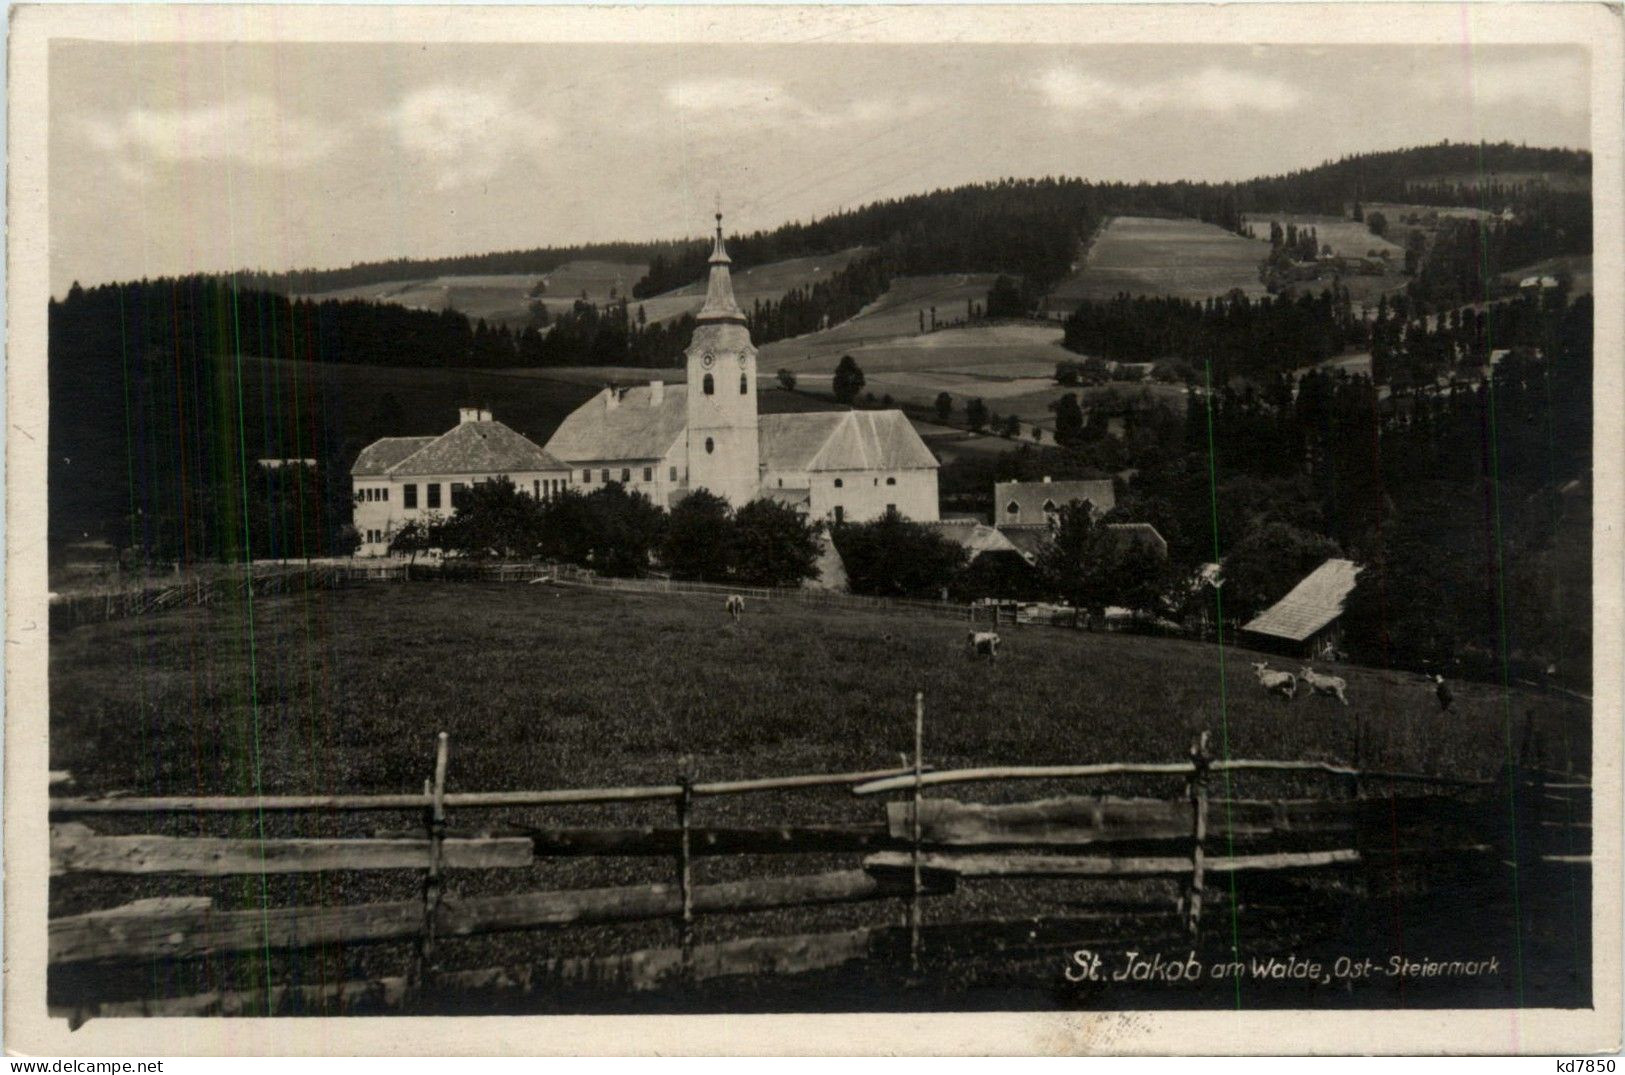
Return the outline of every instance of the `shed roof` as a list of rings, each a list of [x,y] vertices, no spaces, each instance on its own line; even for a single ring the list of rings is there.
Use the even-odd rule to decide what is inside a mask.
[[[1361,568],[1350,560],[1333,558],[1328,560],[1302,580],[1278,602],[1245,625],[1244,631],[1300,642],[1309,638],[1340,616]]]
[[[1161,556],[1167,556],[1167,542],[1152,524],[1146,522],[1106,523],[1106,529],[1120,547],[1127,546],[1134,547]]]
[[[759,418],[761,464],[768,470],[793,471],[885,470],[936,468],[939,464],[901,410],[837,411],[764,415]]]
[[[1094,514],[1099,515],[1112,510],[1115,505],[1114,483],[1109,479],[1030,482],[999,482],[994,485],[995,522],[1002,526],[1047,525],[1045,503],[1052,503],[1056,510],[1073,501],[1088,501],[1094,505]],[[1016,512],[1008,510],[1013,502],[1018,507]]]
[[[569,463],[615,460],[650,460],[663,458],[686,430],[687,385],[664,385],[657,404],[650,384],[622,389],[605,389],[567,416],[545,445],[548,453]],[[610,405],[610,392],[617,392],[615,406]]]
[[[985,553],[1010,552],[1025,555],[1019,547],[998,530],[982,522],[973,520],[946,520],[922,524],[940,536],[957,543],[966,550],[972,560]]]
[[[365,447],[358,455],[351,469],[353,477],[384,477],[392,467],[435,440],[436,437],[420,437],[394,437],[382,438]]]

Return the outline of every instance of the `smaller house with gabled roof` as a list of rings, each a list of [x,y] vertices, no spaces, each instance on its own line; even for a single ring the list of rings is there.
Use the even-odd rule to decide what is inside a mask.
[[[1073,501],[1085,502],[1090,505],[1092,517],[1098,519],[1115,508],[1115,490],[1111,479],[1089,480],[1053,481],[1047,476],[1038,482],[997,482],[994,486],[994,524],[1002,531],[1023,527],[1049,528],[1061,509]]]
[[[1326,561],[1303,579],[1278,601],[1246,624],[1243,631],[1252,645],[1294,656],[1315,657],[1335,648],[1340,638],[1340,621],[1348,596],[1353,590],[1361,567],[1348,559],[1334,558]]]
[[[492,418],[489,409],[462,407],[457,426],[437,437],[387,437],[374,442],[361,451],[351,469],[354,509],[353,523],[361,540],[358,555],[386,555],[392,535],[406,522],[454,513],[466,488],[505,476],[521,491],[543,500],[569,487],[569,468],[526,437]]]

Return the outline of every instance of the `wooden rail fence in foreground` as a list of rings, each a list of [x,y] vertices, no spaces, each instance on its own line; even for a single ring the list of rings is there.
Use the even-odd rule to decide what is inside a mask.
[[[431,991],[519,992],[579,984],[627,990],[736,974],[805,972],[872,956],[874,929],[695,944],[695,917],[879,900],[906,900],[910,966],[918,970],[922,944],[922,901],[952,893],[960,883],[992,878],[1184,878],[1183,893],[1171,911],[1194,938],[1201,930],[1207,877],[1243,871],[1327,870],[1463,856],[1494,864],[1586,863],[1590,857],[1590,784],[1571,775],[1509,765],[1494,780],[1374,771],[1315,761],[1215,759],[1203,734],[1185,761],[932,770],[924,767],[924,699],[916,697],[915,755],[899,769],[701,783],[685,760],[671,785],[447,794],[450,742],[442,732],[422,794],[51,799],[51,873],[217,876],[406,869],[424,873],[422,898],[368,904],[219,910],[205,897],[165,897],[49,921],[50,964],[87,966],[365,943],[413,943],[410,964],[398,978],[102,1003],[80,998],[61,1013],[76,1021],[95,1015],[168,1015],[410,1007]],[[441,971],[445,941],[474,935],[653,919],[673,921],[677,945],[611,956],[547,959],[520,966]],[[414,811],[424,820],[417,830],[378,829],[369,837],[236,839],[97,832],[99,817]],[[543,859],[582,856],[667,857],[675,868],[669,883],[463,897],[449,881],[456,870],[530,868]],[[697,822],[697,806],[708,797],[844,788],[861,801],[895,792],[904,797],[879,804],[875,820],[842,824],[716,828]],[[672,826],[581,828],[508,824],[480,832],[452,824],[459,809],[672,802]],[[997,805],[925,797],[928,789],[1017,781],[1069,782],[1122,777],[1178,780],[1184,794],[1164,799],[1071,794]],[[852,854],[860,861],[825,873],[695,884],[691,866],[701,857],[762,854]],[[1214,795],[1217,778],[1241,772],[1330,779],[1332,792],[1320,797],[1253,799]],[[1522,804],[1510,819],[1504,803]]]

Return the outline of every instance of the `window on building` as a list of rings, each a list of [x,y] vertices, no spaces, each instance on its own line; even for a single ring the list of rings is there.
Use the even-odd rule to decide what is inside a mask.
[[[590,484],[592,479],[590,469],[584,469],[582,473],[582,482],[586,484]]]
[[[714,379],[712,374],[706,373],[703,378],[702,385],[703,393],[708,396],[714,395]]]
[[[783,488],[784,483],[782,478],[777,479],[777,484],[779,488]]]
[[[886,481],[886,485],[891,486],[896,486],[896,477],[887,477]]]
[[[1057,510],[1055,502],[1050,499],[1046,499],[1042,506],[1042,510],[1046,513],[1053,513]]]
[[[1018,502],[1012,501],[1007,504],[1006,510],[1009,515],[1015,516],[1020,514],[1020,508]]]
[[[605,468],[601,470],[601,482],[606,484],[610,482],[611,478],[609,469]]]
[[[739,390],[741,395],[745,395],[748,394],[748,382],[746,373],[741,373],[739,382],[740,386]]]
[[[643,470],[643,482],[653,482],[653,467],[645,467]]]
[[[414,483],[408,483],[403,486],[403,507],[407,509],[417,509],[417,485]]]
[[[441,483],[428,483],[426,486],[426,500],[428,509],[439,509],[441,506]]]
[[[621,482],[624,484],[631,482],[631,468],[623,468],[621,472]]]
[[[675,466],[670,466],[669,480],[674,483],[678,480],[677,469]]]
[[[842,506],[836,505],[833,510],[835,523],[840,524],[844,522],[844,510]]]
[[[388,502],[389,498],[389,491],[388,487],[381,488],[381,494],[383,502]]]
[[[461,509],[466,500],[467,494],[467,487],[464,483],[454,482],[450,484],[450,496],[453,509]]]
[[[705,451],[709,454],[714,453],[714,439],[707,437],[705,443]]]
[[[842,488],[844,485],[844,481],[840,478],[835,478],[833,484],[835,488]]]
[[[533,497],[537,499],[541,499],[541,481],[538,479],[533,479]]]

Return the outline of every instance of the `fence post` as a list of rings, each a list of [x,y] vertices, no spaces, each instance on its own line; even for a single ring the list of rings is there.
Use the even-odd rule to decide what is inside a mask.
[[[910,917],[910,955],[911,969],[915,974],[919,971],[921,944],[921,823],[920,812],[922,789],[924,708],[923,691],[917,691],[915,698],[915,733],[913,763],[914,777],[911,813],[912,871]]]
[[[427,814],[427,825],[430,841],[430,858],[424,884],[424,921],[414,979],[414,983],[419,986],[434,973],[435,928],[443,888],[441,878],[444,834],[446,830],[444,798],[449,746],[448,733],[441,731],[437,737],[434,779],[425,781],[425,793],[431,798]]]
[[[1192,940],[1196,940],[1199,934],[1203,900],[1204,878],[1204,845],[1206,836],[1208,807],[1207,790],[1208,768],[1211,761],[1208,748],[1209,733],[1203,730],[1194,742],[1191,751],[1192,772],[1189,779],[1188,792],[1192,810],[1192,876],[1185,907],[1185,926]]]
[[[685,755],[680,759],[678,777],[681,790],[677,802],[677,808],[680,837],[679,841],[678,868],[681,899],[680,942],[683,973],[688,974],[692,969],[693,929],[693,898],[691,841],[692,791],[695,778],[695,770],[692,756]]]

